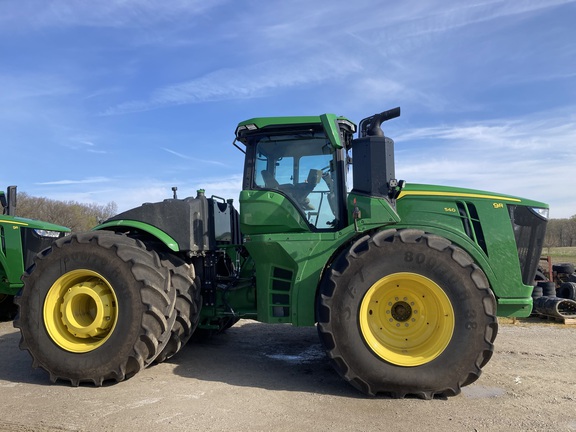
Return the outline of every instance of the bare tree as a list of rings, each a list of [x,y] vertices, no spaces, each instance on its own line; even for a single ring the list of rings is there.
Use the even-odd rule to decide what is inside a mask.
[[[552,219],[548,222],[546,235],[544,243],[544,247],[563,247],[576,246],[576,214],[567,219]]]
[[[73,201],[63,201],[53,200],[43,197],[33,197],[24,192],[19,192],[18,197],[17,216],[41,220],[69,227],[73,231],[85,231],[89,230],[100,222],[112,216],[117,213],[117,206],[115,202],[110,202],[105,205],[93,204],[84,204]]]

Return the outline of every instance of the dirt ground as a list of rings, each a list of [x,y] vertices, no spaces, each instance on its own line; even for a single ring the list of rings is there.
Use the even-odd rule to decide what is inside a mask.
[[[132,431],[143,430],[166,431],[409,431],[576,431],[576,326],[531,319],[501,323],[494,356],[477,382],[464,388],[461,395],[444,400],[394,399],[364,397],[333,372],[324,355],[314,328],[296,328],[286,325],[271,325],[242,321],[225,334],[204,343],[189,344],[170,361],[149,368],[125,382],[100,388],[85,386],[74,388],[64,384],[50,384],[45,371],[32,368],[29,353],[18,350],[19,334],[9,321],[0,324],[0,431]]]

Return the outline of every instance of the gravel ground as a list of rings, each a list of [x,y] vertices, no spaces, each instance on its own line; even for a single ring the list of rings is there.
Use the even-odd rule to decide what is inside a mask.
[[[294,328],[288,325],[271,325],[242,321],[226,333],[207,342],[187,345],[177,356],[165,363],[148,368],[128,381],[99,388],[84,386],[74,388],[64,384],[50,384],[46,372],[31,367],[31,357],[18,349],[19,334],[10,322],[0,323],[0,431],[130,431],[143,430],[166,431],[382,431],[386,430],[403,431],[576,431],[576,327],[534,319],[501,322],[494,355],[477,382],[464,388],[461,395],[443,400],[370,398],[360,394],[333,372],[323,353],[314,328]]]

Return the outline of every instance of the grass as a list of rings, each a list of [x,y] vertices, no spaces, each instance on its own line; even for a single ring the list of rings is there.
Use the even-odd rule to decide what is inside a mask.
[[[550,256],[554,264],[561,263],[572,263],[576,265],[576,247],[545,247],[542,252],[542,256]]]

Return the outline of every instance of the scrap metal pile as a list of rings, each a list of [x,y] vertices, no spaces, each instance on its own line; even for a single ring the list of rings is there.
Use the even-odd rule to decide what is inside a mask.
[[[536,276],[536,283],[532,295],[534,303],[533,310],[533,314],[568,319],[576,318],[576,279],[575,266],[570,263],[564,263],[552,265],[549,258],[547,258],[548,265],[539,267]]]

